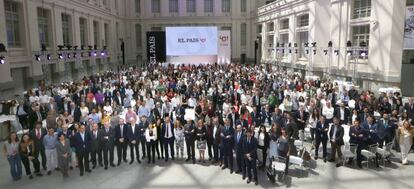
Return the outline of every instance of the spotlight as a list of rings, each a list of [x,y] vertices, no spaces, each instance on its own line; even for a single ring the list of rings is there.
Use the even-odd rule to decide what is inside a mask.
[[[294,43],[294,47],[297,47],[297,43]]]
[[[107,46],[103,46],[103,49],[106,50],[107,48]]]
[[[276,47],[280,47],[279,41],[278,43],[277,41]]]
[[[281,52],[279,51],[281,50],[277,49],[277,53]]]
[[[346,46],[348,47],[352,47],[352,42],[349,40],[348,39]]]
[[[335,55],[338,56],[339,54],[339,50],[334,50]]]
[[[73,46],[74,50],[77,50],[78,48],[78,46]]]
[[[101,53],[101,56],[105,56],[105,52],[103,50]]]
[[[97,53],[95,52],[93,52],[93,56],[96,57],[97,55]]]
[[[88,52],[88,56],[91,57],[92,56],[92,52]]]
[[[298,50],[296,48],[295,50],[295,54],[298,54]]]
[[[289,54],[293,53],[292,52],[291,48],[290,50],[289,48]]]
[[[84,45],[81,45],[81,50],[84,50]]]
[[[67,50],[71,50],[72,48],[72,46],[70,45],[66,45]]]
[[[94,50],[97,50],[97,45],[95,43],[94,48]]]
[[[82,51],[80,55],[82,57],[84,57],[84,53]]]
[[[316,55],[316,50],[313,50],[313,54]]]
[[[351,56],[352,55],[352,51],[348,50],[347,52],[347,56]]]
[[[64,47],[63,45],[58,45],[59,51],[62,51]]]
[[[88,46],[89,50],[92,50],[94,48],[92,47],[94,46],[90,45]]]
[[[309,42],[307,42],[305,43],[304,44],[305,47],[309,47]]]
[[[75,53],[77,52],[73,53],[73,58],[75,58],[76,60],[77,56],[77,53]]]
[[[0,56],[0,64],[5,64],[5,57],[1,55]]]
[[[51,54],[47,54],[47,60],[51,60]]]
[[[292,44],[290,43],[289,42],[288,47],[292,47]]]
[[[41,51],[46,51],[46,45],[42,43],[41,46]]]
[[[68,60],[69,59],[71,59],[71,56],[69,52],[67,55]]]
[[[366,42],[362,41],[360,43],[360,47],[366,47],[367,46]]]
[[[326,48],[324,51],[323,49],[324,55],[327,55],[328,54],[328,50]]]
[[[60,52],[58,55],[58,59],[63,59],[63,56]]]
[[[316,47],[317,44],[318,43],[314,42],[310,44],[312,44],[312,47]]]
[[[362,57],[366,57],[367,55],[367,51],[361,51],[360,54]]]
[[[35,59],[36,61],[40,61],[41,59],[40,60],[40,55],[35,55]]]

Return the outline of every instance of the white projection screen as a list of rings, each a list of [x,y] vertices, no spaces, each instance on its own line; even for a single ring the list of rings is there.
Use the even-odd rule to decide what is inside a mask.
[[[217,38],[218,36],[217,27],[166,27],[166,52],[167,56],[200,56],[213,55],[217,56],[217,51],[218,47]]]

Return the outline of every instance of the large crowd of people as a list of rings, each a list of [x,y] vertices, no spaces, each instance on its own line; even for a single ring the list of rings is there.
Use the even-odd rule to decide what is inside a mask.
[[[124,163],[142,163],[155,164],[162,160],[166,162],[184,158],[186,162],[220,166],[224,170],[241,174],[243,179],[258,184],[257,170],[267,170],[276,158],[285,158],[288,166],[290,156],[300,156],[300,152],[295,145],[295,141],[309,139],[316,161],[319,157],[319,151],[322,144],[322,158],[324,162],[329,161],[335,162],[338,167],[342,165],[342,145],[357,144],[357,155],[355,160],[361,169],[363,159],[361,151],[377,144],[379,148],[393,144],[392,148],[401,152],[401,164],[408,164],[407,156],[413,143],[414,100],[410,98],[406,104],[402,104],[402,97],[397,93],[384,93],[377,95],[370,91],[344,86],[332,81],[308,78],[268,65],[258,65],[252,66],[235,64],[221,65],[214,64],[195,66],[168,66],[152,65],[146,68],[129,68],[86,76],[81,80],[46,86],[43,82],[35,89],[28,90],[23,97],[2,105],[2,111],[16,116],[24,132],[20,137],[15,132],[11,132],[8,140],[4,144],[4,152],[10,164],[11,177],[18,181],[22,176],[22,164],[29,178],[42,175],[41,167],[48,176],[55,170],[60,170],[65,178],[74,167],[78,167],[80,176],[97,168],[111,169]],[[345,133],[349,133],[349,140],[344,141]],[[350,126],[349,132],[345,132],[344,125]],[[331,150],[328,155],[328,142]]]

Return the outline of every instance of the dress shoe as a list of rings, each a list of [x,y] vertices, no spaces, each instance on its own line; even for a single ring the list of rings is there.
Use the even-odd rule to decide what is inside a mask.
[[[130,161],[129,163],[130,165],[133,164],[133,161]]]
[[[168,159],[165,159],[165,162],[168,162]]]
[[[128,162],[125,158],[124,161],[126,164]]]
[[[193,162],[194,165],[196,162],[194,158],[192,162]]]
[[[145,159],[146,157],[147,156],[142,156],[141,160],[142,159]]]
[[[190,161],[190,158],[188,158],[185,160],[186,162]]]
[[[69,170],[73,170],[73,166],[68,167],[71,169]]]
[[[232,171],[231,169],[230,174],[233,174],[233,170]]]
[[[121,162],[118,162],[117,166],[120,166]]]
[[[113,164],[110,164],[111,167],[115,167],[115,164],[111,163]]]
[[[40,173],[40,172],[35,174],[37,175],[35,176],[39,176],[40,177],[44,175]]]
[[[142,162],[139,160],[136,161],[140,164]]]
[[[257,186],[258,185],[258,181],[255,181],[255,185]]]
[[[154,160],[153,158],[152,163],[155,164],[155,159]]]
[[[33,175],[31,175],[30,174],[29,179],[33,179]]]
[[[325,158],[323,160],[325,164],[327,161],[327,159]]]
[[[84,171],[86,171],[86,172],[90,173],[93,172],[89,169]]]
[[[80,176],[83,176],[85,174],[82,172],[81,171]]]
[[[332,159],[327,160],[330,162],[334,162],[336,160]]]
[[[227,168],[226,166],[223,166],[222,169],[223,170]]]
[[[103,168],[106,170],[109,168],[106,166]]]
[[[103,167],[103,164],[102,163],[98,164],[101,166],[99,167]]]
[[[363,168],[361,164],[358,164],[358,168],[361,169]]]
[[[341,163],[337,163],[336,166],[337,167],[339,167],[343,165]]]
[[[244,176],[243,175],[242,180],[245,180],[246,178],[246,176]]]
[[[47,171],[47,175],[51,175],[51,171]]]
[[[147,164],[150,164],[152,162],[149,160],[148,159]]]
[[[234,173],[238,174],[241,173],[241,172],[242,171],[238,170]]]
[[[252,181],[250,179],[247,179],[247,184],[248,184]]]
[[[315,155],[314,160],[317,160],[318,158],[318,156],[316,156]]]
[[[175,160],[174,156],[172,156],[172,160]]]
[[[96,167],[96,165],[94,165],[93,164],[92,169],[95,169]]]

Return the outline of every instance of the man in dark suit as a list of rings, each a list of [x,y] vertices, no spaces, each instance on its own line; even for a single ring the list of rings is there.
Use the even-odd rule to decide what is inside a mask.
[[[234,136],[234,128],[230,126],[230,119],[226,119],[225,122],[223,129],[221,131],[221,139],[223,146],[223,151],[224,165],[222,168],[223,170],[229,167],[230,168],[230,172],[232,175],[233,171],[233,156]]]
[[[334,111],[334,116],[339,118],[340,119],[340,123],[341,125],[344,124],[348,124],[350,115],[350,111],[347,107],[346,109],[344,102],[341,102],[339,107],[336,107]]]
[[[39,151],[39,153],[42,159],[42,166],[45,171],[46,169],[46,159],[45,148],[43,144],[43,139],[47,132],[45,128],[42,128],[42,123],[40,122],[36,122],[34,125],[35,128],[31,130],[30,130],[29,134],[31,139],[34,141],[35,145],[35,146]]]
[[[97,123],[94,123],[90,132],[91,136],[91,146],[90,151],[91,155],[92,169],[96,169],[95,168],[99,161],[99,165],[102,167],[103,166],[102,161],[102,149],[100,145],[101,136],[100,135],[98,128],[99,127]],[[96,156],[98,156],[98,162],[96,157]]]
[[[71,102],[69,106],[69,111],[68,109],[69,114],[73,117],[74,121],[74,122],[78,122],[78,123],[80,122],[81,112],[79,106],[74,103],[75,102]]]
[[[298,129],[297,124],[294,120],[293,116],[288,112],[286,112],[286,126],[285,128],[289,145],[290,153],[292,155],[297,155],[297,151],[295,146],[294,145],[294,141],[298,139],[299,139],[298,134]]]
[[[115,100],[117,104],[121,106],[124,106],[124,99],[122,95],[121,95],[119,91],[118,90],[113,98],[114,102]]]
[[[170,118],[167,114],[164,119],[164,122],[162,126],[161,137],[163,138],[165,154],[165,161],[167,162],[169,158],[168,146],[170,149],[170,154],[172,158],[173,161],[174,159],[174,139],[175,141],[174,132],[174,126],[170,119]]]
[[[366,106],[364,106],[362,111],[363,112],[359,113],[359,119],[360,123],[364,123],[367,119],[370,114],[369,112],[369,108]],[[359,110],[358,112],[360,112]]]
[[[227,118],[230,119],[230,123],[233,128],[236,127],[237,120],[239,120],[240,116],[238,112],[235,112],[235,108],[233,107],[231,107],[231,111],[228,115]]]
[[[413,121],[414,119],[414,99],[412,96],[410,99],[409,97],[409,101],[410,102],[406,103],[405,102],[404,109],[407,113],[408,117],[412,119]]]
[[[217,117],[214,117],[213,122],[213,149],[214,159],[213,164],[216,163],[218,163],[220,159],[221,165],[222,163],[222,155],[223,155],[220,149],[221,149],[221,145],[220,147],[221,141],[221,136],[222,125],[220,125],[220,124]]]
[[[297,121],[298,130],[304,130],[304,129],[306,125],[305,125],[308,118],[308,113],[306,112],[305,111],[303,106],[300,106],[299,111],[297,111],[295,117]]]
[[[236,127],[236,131],[234,135],[234,150],[236,154],[236,159],[237,169],[236,173],[241,173],[242,171],[245,172],[244,161],[243,148],[242,143],[244,136],[243,131],[241,125],[237,125]]]
[[[258,185],[257,170],[256,164],[257,158],[257,139],[252,136],[252,132],[249,128],[246,132],[246,137],[242,140],[243,152],[244,160],[246,165],[246,169],[243,173],[243,180],[244,180],[246,176],[246,172],[247,172],[248,178],[247,183],[249,184],[252,180],[252,171],[253,173],[254,180],[256,185]]]
[[[16,114],[20,123],[21,124],[23,129],[27,129],[29,128],[28,121],[28,115],[30,107],[22,100],[19,104],[16,109]]]
[[[213,157],[214,146],[213,148],[214,140],[214,136],[213,138],[214,132],[213,134],[214,129],[214,125],[212,123],[207,125],[206,126],[207,148],[209,149],[207,149],[209,157],[210,162],[212,160],[214,156]]]
[[[356,153],[357,151],[357,164],[359,168],[362,168],[362,164],[361,163],[362,159],[361,150],[366,148],[368,146],[367,141],[367,132],[360,126],[360,122],[359,120],[355,120],[352,127],[351,127],[349,132],[350,140],[350,144],[354,144],[358,145],[357,148]]]
[[[142,114],[140,123],[138,124],[139,132],[140,135],[139,138],[141,144],[141,148],[143,155],[142,154],[142,159],[144,159],[145,158],[147,153],[146,152],[146,142],[145,131],[148,127],[149,123],[146,116]]]
[[[253,103],[253,107],[256,107],[256,113],[260,115],[261,113],[261,99],[260,92],[261,91],[257,90],[255,95],[252,98]]]
[[[373,121],[375,121],[375,117],[374,119],[373,115],[369,115],[366,121],[362,123],[362,127],[368,134],[368,139],[369,145],[378,143],[379,140],[377,132],[378,130],[378,125]]]
[[[186,161],[188,161],[192,160],[193,164],[195,163],[195,136],[196,138],[195,132],[195,128],[194,124],[192,120],[188,120],[186,124],[184,126],[184,133],[186,146],[187,152],[187,157]]]
[[[79,132],[75,134],[75,145],[76,153],[79,165],[80,172],[80,176],[83,176],[85,170],[87,172],[92,172],[89,168],[89,151],[91,143],[91,138],[90,134],[85,131],[85,125],[82,124],[79,128]]]
[[[398,127],[396,123],[392,121],[389,120],[389,114],[385,113],[383,115],[383,118],[377,122],[377,126],[378,144],[380,148],[382,148],[384,144],[385,141],[385,145],[386,144],[390,142],[394,139],[395,135],[395,131],[397,128]]]
[[[136,123],[134,119],[132,119],[131,121],[130,119],[130,124],[128,128],[128,139],[130,147],[130,156],[131,158],[130,163],[131,165],[134,161],[134,149],[135,151],[136,158],[138,163],[141,163],[140,159],[139,144],[141,142],[140,138],[143,131],[141,131],[139,126]],[[141,145],[145,145],[145,143],[141,143]]]
[[[46,114],[44,113],[43,108],[42,108],[38,105],[37,104],[31,112],[30,110],[29,117],[29,129],[32,130],[37,122],[41,122],[46,118]]]
[[[321,120],[317,122],[315,130],[315,139],[316,143],[315,148],[315,160],[319,159],[318,158],[318,153],[320,144],[322,143],[323,151],[323,158],[324,162],[326,162],[327,152],[327,147],[328,135],[329,125],[326,121],[326,120],[325,116],[321,116],[320,119]]]
[[[253,110],[251,113],[252,122],[256,127],[257,125],[257,127],[261,125],[261,116],[259,112],[261,111],[258,111],[256,105],[255,107],[254,105]]]
[[[128,125],[125,125],[124,123],[124,119],[122,118],[121,117],[119,123],[115,128],[115,140],[117,147],[118,166],[120,166],[122,160],[123,158],[124,162],[127,162],[127,158],[126,157],[127,153],[128,137]]]
[[[339,120],[337,117],[334,117],[333,121],[333,125],[331,127],[329,134],[331,141],[331,146],[332,150],[331,154],[331,158],[329,161],[333,162],[336,158],[336,155],[338,155],[338,159],[337,162],[336,167],[340,167],[342,164],[342,155],[341,146],[344,145],[343,137],[344,135],[344,128],[340,125]]]
[[[110,123],[108,122],[106,123],[104,123],[104,129],[103,127],[100,131],[100,145],[102,149],[104,162],[105,170],[107,170],[108,164],[108,163],[113,167],[115,167],[114,162],[114,131],[111,127],[110,129]],[[108,160],[108,155],[109,157],[109,163]]]

